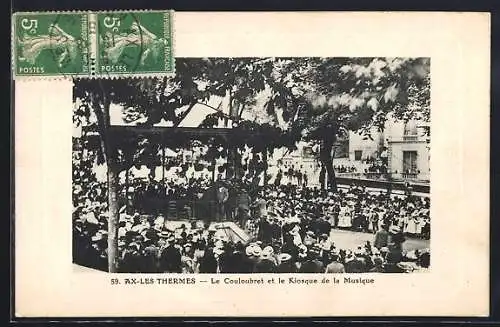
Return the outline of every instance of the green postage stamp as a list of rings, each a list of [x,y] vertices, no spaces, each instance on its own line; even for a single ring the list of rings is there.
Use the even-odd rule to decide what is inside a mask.
[[[173,11],[115,11],[111,12],[49,12],[15,13],[13,18],[12,43],[13,75],[14,79],[27,78],[97,78],[142,76],[143,77],[171,74],[175,72],[175,60],[173,52]]]

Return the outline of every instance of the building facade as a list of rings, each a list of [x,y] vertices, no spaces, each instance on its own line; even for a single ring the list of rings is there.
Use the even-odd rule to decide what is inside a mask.
[[[391,134],[387,141],[388,145],[388,163],[389,169],[393,178],[397,179],[426,181],[430,181],[430,136],[428,132],[429,125],[421,122],[410,121],[406,124],[402,123],[393,124]]]
[[[357,133],[350,132],[349,137],[349,158],[351,162],[358,163],[364,162],[371,159],[376,162],[383,163],[387,166],[387,171],[390,177],[394,179],[426,181],[430,181],[430,145],[429,124],[417,121],[410,121],[406,123],[402,121],[391,120],[387,122],[383,132],[377,131],[375,128],[371,133],[371,139]]]

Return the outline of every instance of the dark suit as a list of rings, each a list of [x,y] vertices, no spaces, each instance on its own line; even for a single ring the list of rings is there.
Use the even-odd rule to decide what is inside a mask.
[[[309,260],[304,262],[303,262],[298,272],[301,273],[323,273],[325,269],[323,264],[321,261],[315,260]]]
[[[226,209],[227,205],[227,201],[229,198],[229,191],[226,187],[222,186],[221,186],[217,188],[217,193],[218,213],[218,220],[223,220],[227,218],[228,213]]]
[[[182,273],[181,260],[181,255],[178,249],[172,245],[171,245],[166,248],[163,251],[160,258],[160,263],[161,271],[163,272],[178,273]]]
[[[255,266],[254,272],[259,273],[272,273],[276,272],[276,266],[271,260],[263,259],[259,261]]]
[[[380,248],[385,247],[387,247],[389,239],[389,235],[388,231],[382,229],[382,230],[377,231],[375,235],[374,244],[375,247],[380,250]]]
[[[366,263],[358,258],[355,258],[355,259],[346,263],[345,266],[346,273],[361,273],[366,272]]]

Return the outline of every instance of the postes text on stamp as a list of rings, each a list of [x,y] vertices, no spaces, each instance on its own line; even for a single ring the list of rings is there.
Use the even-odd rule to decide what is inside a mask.
[[[84,13],[27,13],[16,15],[14,22],[14,64],[16,76],[44,76],[89,75],[89,51],[88,16]]]
[[[171,40],[171,21],[170,12],[124,12],[122,13],[99,13],[97,17],[98,27],[97,31],[98,37],[98,51],[97,68],[98,74],[163,73],[173,72],[173,66]]]

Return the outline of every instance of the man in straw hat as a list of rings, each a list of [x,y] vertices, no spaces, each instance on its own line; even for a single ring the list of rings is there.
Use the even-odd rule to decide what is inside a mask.
[[[278,273],[296,273],[298,269],[297,268],[292,259],[291,255],[287,253],[281,253],[278,257],[279,264],[276,269],[277,274]]]
[[[274,273],[276,270],[276,266],[275,261],[273,257],[274,251],[269,245],[262,250],[260,257],[260,260],[256,263],[255,267],[254,272],[259,273]]]
[[[323,273],[325,270],[323,263],[319,260],[321,252],[321,248],[318,244],[314,244],[307,252],[306,259],[302,263],[299,269],[299,273]]]

